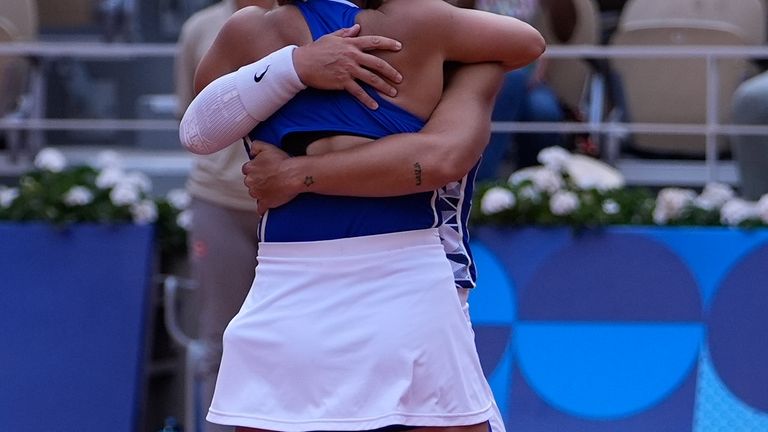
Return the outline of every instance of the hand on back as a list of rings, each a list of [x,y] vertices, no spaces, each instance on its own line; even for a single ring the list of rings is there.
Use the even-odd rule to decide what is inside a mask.
[[[394,39],[374,35],[358,36],[361,26],[357,24],[352,27],[326,35],[311,43],[297,48],[294,53],[294,65],[301,81],[309,87],[325,90],[346,90],[370,108],[376,109],[378,105],[363,89],[357,81],[364,82],[382,93],[394,97],[398,92],[391,83],[401,83],[402,75],[384,60],[370,53],[375,50],[400,51],[402,44]]]

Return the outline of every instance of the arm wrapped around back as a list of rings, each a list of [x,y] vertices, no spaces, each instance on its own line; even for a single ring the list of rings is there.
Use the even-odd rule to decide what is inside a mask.
[[[265,120],[306,87],[299,78],[295,70],[292,57],[295,46],[287,46],[257,61],[213,81],[198,94],[187,109],[181,121],[179,134],[182,145],[191,152],[197,154],[210,154],[218,151],[241,139],[261,122]]]

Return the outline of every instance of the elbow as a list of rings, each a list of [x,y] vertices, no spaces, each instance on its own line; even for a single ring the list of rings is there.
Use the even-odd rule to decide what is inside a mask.
[[[179,139],[182,146],[189,152],[199,155],[208,155],[214,153],[217,149],[210,145],[210,143],[201,136],[197,127],[195,127],[194,122],[190,119],[191,115],[188,109],[183,117],[179,126]]]
[[[469,158],[462,158],[453,157],[441,160],[434,165],[433,175],[430,178],[430,186],[434,189],[444,186],[449,183],[459,180],[465,176],[472,168],[476,164],[477,160],[473,160]]]

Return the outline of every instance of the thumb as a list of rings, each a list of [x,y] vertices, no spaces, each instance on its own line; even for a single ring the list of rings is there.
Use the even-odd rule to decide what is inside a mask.
[[[266,147],[265,144],[258,142],[253,142],[251,145],[251,152],[250,152],[252,159],[256,157],[263,151],[264,151]]]

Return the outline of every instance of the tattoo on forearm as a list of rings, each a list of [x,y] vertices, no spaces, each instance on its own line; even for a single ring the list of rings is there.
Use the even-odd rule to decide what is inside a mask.
[[[419,187],[422,183],[422,168],[419,162],[414,163],[414,173],[417,187],[418,185]]]
[[[312,176],[306,176],[304,182],[305,186],[308,187],[309,187],[315,183],[315,182]]]

